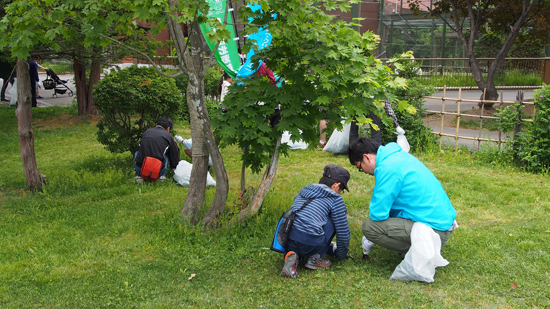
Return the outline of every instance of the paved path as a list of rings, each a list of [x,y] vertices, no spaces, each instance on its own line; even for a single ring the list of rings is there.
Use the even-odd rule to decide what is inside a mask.
[[[73,74],[63,74],[59,76],[60,80],[66,81],[65,85],[57,85],[57,89],[66,89],[65,86],[69,88],[73,91],[73,96],[69,96],[69,90],[67,90],[65,94],[57,94],[57,98],[53,98],[54,90],[47,90],[43,88],[38,89],[39,94],[43,98],[37,99],[38,107],[42,107],[59,106],[65,107],[70,105],[73,101],[73,98],[76,102],[76,89],[74,85]],[[6,97],[9,101],[11,99],[10,90],[12,85],[8,85],[6,92]],[[40,83],[47,78],[46,73],[39,73]],[[9,104],[9,102],[1,102],[4,103]],[[3,85],[3,80],[0,84]]]
[[[484,139],[488,139],[491,141],[476,141],[478,140],[459,138],[458,141],[458,146],[466,146],[474,149],[478,149],[478,147],[482,147],[486,144],[491,145],[497,145],[496,141],[499,141],[499,131],[489,131],[483,130],[480,134],[479,130],[463,129],[459,129],[458,135],[462,137],[467,137]],[[456,134],[456,128],[444,127],[442,133],[452,135],[454,136],[442,136],[442,141],[443,145],[451,146],[455,147],[455,140],[454,135]],[[439,124],[435,125],[430,125],[432,131],[437,133],[441,132],[440,125]],[[506,138],[506,134],[501,133],[500,140],[503,142]]]
[[[65,75],[59,75],[60,80],[67,80],[66,85],[74,92],[74,96],[69,96],[68,91],[64,94],[58,94],[56,98],[53,97],[54,91],[52,90],[39,89],[39,93],[43,98],[37,100],[39,107],[60,106],[69,106],[76,98],[74,82],[72,73]],[[478,130],[459,129],[459,136],[478,137],[494,140],[499,140],[498,132],[483,131],[480,135]],[[425,109],[433,111],[441,111],[442,107],[442,99],[426,99],[424,106]],[[461,92],[461,99],[466,100],[478,100],[482,94],[479,90],[466,90]],[[504,101],[514,101],[518,90],[504,90],[498,94],[502,95]],[[458,144],[474,148],[478,148],[478,141],[465,139],[459,139]],[[445,112],[457,112],[457,103],[451,100],[446,100],[445,107]],[[467,111],[477,107],[477,103],[461,102],[461,111]],[[458,98],[458,90],[446,90],[446,98]],[[443,136],[443,141],[445,145],[455,145],[455,141],[454,137]],[[534,90],[524,90],[524,100],[533,100]],[[437,121],[429,124],[434,132],[440,132],[440,123]],[[455,135],[456,128],[445,127],[442,133]],[[443,97],[443,91],[439,91],[430,96],[439,98]],[[40,74],[40,81],[46,80],[46,74]],[[10,99],[9,93],[10,85],[6,92],[6,97]],[[59,84],[58,89],[64,89],[64,86]],[[486,143],[495,143],[491,142],[481,142],[481,144]],[[504,139],[504,135],[500,138]]]
[[[459,129],[458,135],[464,137],[472,137],[486,139],[494,141],[499,141],[499,132],[495,131],[482,131],[480,136],[479,130]],[[423,107],[429,111],[440,112],[442,109],[442,99],[427,99]],[[463,90],[460,95],[461,100],[479,100],[482,92],[478,90]],[[462,145],[477,149],[480,144],[497,144],[494,142],[480,141],[458,138],[458,145]],[[503,90],[498,92],[504,102],[514,102],[517,94],[518,90]],[[445,112],[457,112],[458,104],[452,100],[445,100]],[[461,102],[460,106],[461,112],[468,111],[478,107],[477,103]],[[459,99],[459,90],[447,90],[445,94],[446,98]],[[439,120],[428,123],[434,132],[441,132],[441,127]],[[524,90],[524,101],[533,101],[534,90]],[[443,144],[455,146],[455,137],[443,136]],[[447,134],[456,135],[456,127],[444,127],[442,133]],[[443,98],[443,91],[439,91],[430,96],[432,97]],[[506,136],[502,133],[500,139],[504,140]],[[452,117],[450,114],[446,117]]]
[[[479,100],[482,94],[482,92],[478,90],[463,90],[460,95],[461,100]],[[424,106],[426,110],[441,111],[442,103],[442,99],[426,99]],[[518,90],[503,90],[502,93],[503,101],[507,101],[511,102],[515,101]],[[457,101],[447,100],[445,102],[445,112],[457,112]],[[477,103],[461,102],[461,111],[467,111],[477,107]],[[447,90],[445,96],[447,98],[459,99],[459,90]],[[534,90],[524,90],[524,100],[533,100]],[[431,97],[443,98],[443,91],[439,91],[431,95]],[[501,91],[499,91],[499,101],[500,99]]]

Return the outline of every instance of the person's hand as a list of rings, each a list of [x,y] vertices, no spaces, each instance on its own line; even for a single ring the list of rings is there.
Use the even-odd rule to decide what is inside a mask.
[[[175,135],[175,138],[178,143],[182,143],[183,142],[183,138],[181,136],[177,135],[176,137]]]

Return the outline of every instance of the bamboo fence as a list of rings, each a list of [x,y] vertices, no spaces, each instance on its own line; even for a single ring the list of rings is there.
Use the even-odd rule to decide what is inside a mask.
[[[481,142],[496,142],[500,146],[507,141],[503,137],[503,133],[499,125],[498,139],[484,138],[482,136],[484,119],[502,119],[502,117],[489,116],[485,115],[485,104],[493,104],[502,110],[505,104],[513,104],[517,102],[522,105],[534,105],[534,102],[524,101],[523,96],[523,91],[518,91],[516,97],[516,101],[503,101],[503,92],[500,93],[500,100],[496,101],[480,99],[480,100],[462,99],[462,88],[459,88],[458,93],[458,98],[451,98],[446,96],[447,87],[444,87],[442,97],[425,96],[424,99],[433,99],[442,100],[441,111],[427,110],[428,113],[435,114],[439,114],[441,118],[439,132],[434,130],[432,133],[439,136],[439,149],[441,150],[443,142],[443,137],[453,137],[455,141],[455,151],[458,150],[458,143],[460,139],[477,141],[477,149],[479,150]],[[468,136],[460,135],[460,122],[463,117],[479,118],[479,127],[477,136]],[[461,102],[478,103],[481,109],[479,115],[476,115],[461,113]],[[445,115],[456,116],[455,134],[444,133]],[[454,102],[457,106],[456,107],[457,112],[446,112],[445,108],[448,101]],[[514,133],[518,133],[522,122],[531,122],[531,119],[523,119],[522,117],[518,117],[518,122],[514,129]],[[486,96],[484,91],[483,98]]]

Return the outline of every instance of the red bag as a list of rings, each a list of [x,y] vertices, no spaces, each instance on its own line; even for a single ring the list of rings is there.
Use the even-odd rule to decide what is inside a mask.
[[[148,157],[144,158],[141,169],[141,177],[146,180],[155,182],[158,179],[159,175],[162,165],[162,161],[159,160],[155,158],[146,156]]]

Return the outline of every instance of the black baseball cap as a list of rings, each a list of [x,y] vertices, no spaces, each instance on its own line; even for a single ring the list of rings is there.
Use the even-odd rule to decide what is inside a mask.
[[[345,190],[349,191],[347,184],[350,178],[350,175],[348,171],[342,167],[338,165],[333,164],[327,165],[324,168],[323,176],[321,177],[331,179],[337,182],[342,184]]]

